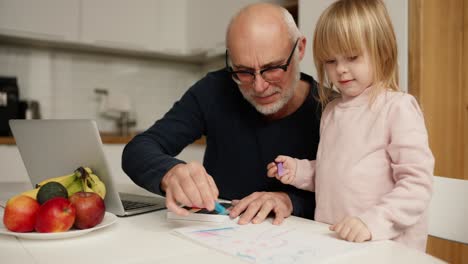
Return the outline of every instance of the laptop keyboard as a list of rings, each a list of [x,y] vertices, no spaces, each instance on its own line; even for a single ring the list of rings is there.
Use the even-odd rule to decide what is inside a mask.
[[[123,205],[125,210],[129,210],[141,208],[157,205],[154,203],[139,202],[124,200],[122,200]]]

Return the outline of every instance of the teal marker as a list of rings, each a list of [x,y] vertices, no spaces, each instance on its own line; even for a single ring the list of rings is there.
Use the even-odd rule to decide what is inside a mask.
[[[220,202],[215,201],[215,210],[220,214],[226,215],[230,213],[228,212],[230,211],[226,210],[226,208],[219,203]]]

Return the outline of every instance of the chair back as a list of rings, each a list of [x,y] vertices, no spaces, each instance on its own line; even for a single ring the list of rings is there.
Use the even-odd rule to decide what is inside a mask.
[[[468,244],[468,180],[458,179],[438,176],[434,176],[433,193],[429,208],[429,216],[428,220],[429,224],[429,235],[449,240]]]

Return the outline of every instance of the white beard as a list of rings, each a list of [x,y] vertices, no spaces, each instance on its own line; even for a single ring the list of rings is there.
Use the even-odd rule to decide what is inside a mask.
[[[280,99],[273,103],[266,105],[261,105],[256,103],[254,99],[256,95],[253,89],[244,90],[239,85],[239,88],[243,96],[249,103],[255,107],[257,111],[264,115],[270,115],[276,113],[284,107],[291,99],[294,95],[294,93],[300,80],[300,72],[297,70],[293,74],[293,78],[291,81],[291,85],[285,89],[281,89],[280,87],[274,86],[270,87],[268,94],[261,94],[261,96],[268,96],[273,94],[279,92],[281,95]],[[294,65],[296,70],[298,65]]]

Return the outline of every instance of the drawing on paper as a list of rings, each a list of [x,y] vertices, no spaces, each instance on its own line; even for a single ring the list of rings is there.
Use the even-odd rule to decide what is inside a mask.
[[[256,225],[248,225],[244,226],[238,225],[217,227],[195,228],[186,228],[176,229],[175,231],[191,239],[191,240],[231,255],[235,256],[252,263],[316,263],[342,253],[364,246],[360,244],[351,243],[337,239],[328,235],[321,235],[305,234],[298,231],[293,228],[271,225],[269,222]]]

